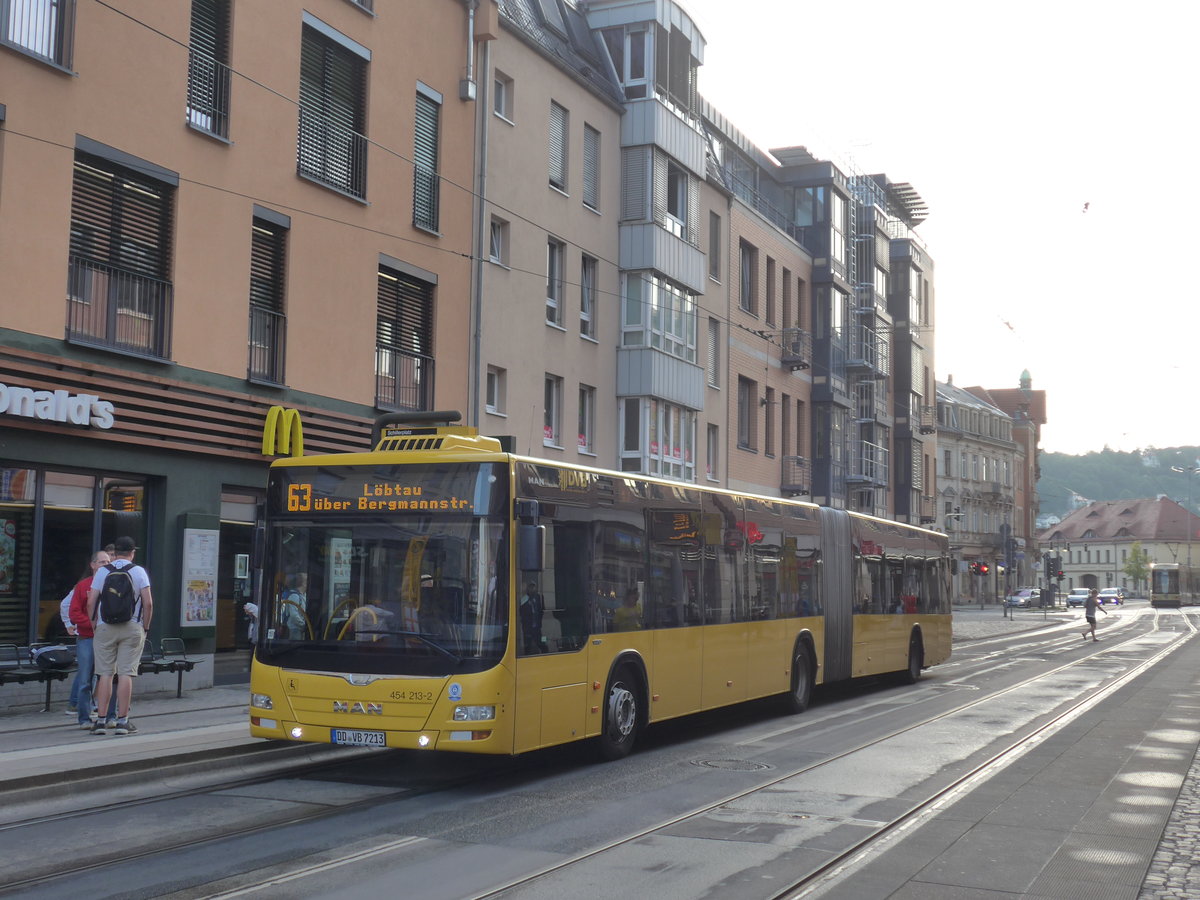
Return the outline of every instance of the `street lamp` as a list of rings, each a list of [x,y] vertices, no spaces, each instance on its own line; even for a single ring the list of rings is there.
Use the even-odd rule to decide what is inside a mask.
[[[1171,466],[1172,471],[1180,473],[1185,473],[1189,476],[1187,479],[1187,487],[1188,501],[1186,510],[1187,514],[1187,566],[1190,568],[1192,564],[1191,546],[1192,542],[1192,527],[1191,523],[1192,513],[1192,479],[1190,476],[1200,472],[1200,465],[1190,465],[1188,466]]]

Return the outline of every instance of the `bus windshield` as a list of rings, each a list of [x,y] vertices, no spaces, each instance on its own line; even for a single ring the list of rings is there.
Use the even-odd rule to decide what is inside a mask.
[[[314,671],[426,676],[478,671],[495,665],[503,657],[508,640],[506,469],[489,464],[442,463],[437,465],[340,467],[336,470],[307,467],[286,467],[272,470],[268,494],[267,558],[264,565],[258,658],[264,663]]]

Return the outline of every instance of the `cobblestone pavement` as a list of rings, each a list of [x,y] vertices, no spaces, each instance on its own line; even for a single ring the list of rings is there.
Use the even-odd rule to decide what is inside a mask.
[[[1138,900],[1197,900],[1200,896],[1200,752],[1198,752],[1184,781],[1138,896]],[[998,611],[993,615],[973,612],[955,616],[953,626],[955,640],[971,640],[1031,630],[1080,617],[1060,611],[1048,613],[1048,623],[1039,616],[1018,613],[1012,618],[1002,617]]]

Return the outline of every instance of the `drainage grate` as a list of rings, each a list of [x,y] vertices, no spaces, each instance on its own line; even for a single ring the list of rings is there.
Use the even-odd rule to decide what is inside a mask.
[[[719,759],[715,760],[698,760],[692,761],[693,765],[704,767],[738,771],[752,771],[770,769],[770,765],[735,759]]]

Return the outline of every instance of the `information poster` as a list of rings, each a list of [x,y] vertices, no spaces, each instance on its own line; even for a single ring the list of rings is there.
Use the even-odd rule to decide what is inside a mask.
[[[219,530],[186,528],[184,532],[183,567],[181,590],[181,627],[214,626],[216,622],[216,593],[219,553]]]
[[[328,596],[332,598],[335,603],[339,603],[349,595],[352,567],[352,555],[353,549],[352,540],[348,538],[329,538],[329,547],[331,563],[329,569],[329,582],[327,586]]]

